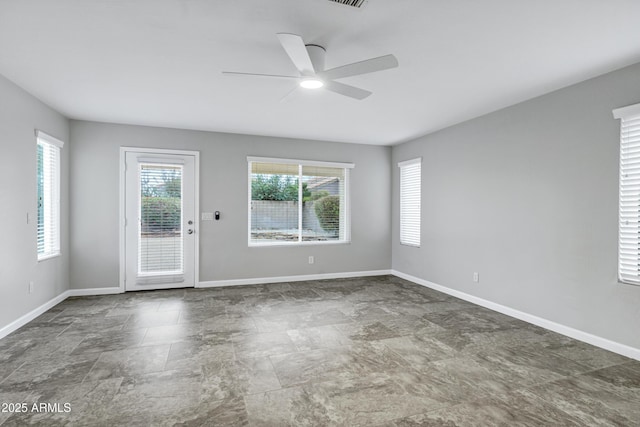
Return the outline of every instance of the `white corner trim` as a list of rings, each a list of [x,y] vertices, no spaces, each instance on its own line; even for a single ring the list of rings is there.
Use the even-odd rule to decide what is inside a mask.
[[[84,296],[93,296],[104,295],[117,294],[124,293],[124,290],[119,287],[106,287],[104,288],[98,288],[76,289],[71,289],[67,291],[69,297]]]
[[[64,300],[69,297],[69,290],[67,290],[33,310],[22,316],[0,329],[0,339],[8,335],[36,318]]]
[[[490,301],[419,278],[392,269],[392,274],[398,277],[478,305],[515,318],[584,342],[625,356],[633,359],[640,360],[640,349],[616,342],[564,325]]]
[[[374,270],[372,271],[344,272],[340,273],[329,273],[306,275],[287,276],[260,278],[236,279],[222,280],[199,282],[196,288],[204,288],[230,286],[235,286],[261,284],[317,280],[374,276],[389,275],[393,274],[391,270]]]
[[[48,143],[56,146],[61,149],[62,149],[64,145],[63,141],[48,134],[40,130],[36,129],[35,132],[36,138],[44,141]]]
[[[615,119],[625,119],[632,116],[640,115],[640,104],[635,104],[624,107],[617,108],[612,111],[613,115]]]
[[[343,168],[348,169],[355,168],[355,163],[339,162],[318,161],[312,160],[289,159],[277,158],[263,157],[251,156],[247,156],[247,162],[250,163],[256,162],[261,163],[294,164],[298,165],[309,166],[323,167],[338,168]]]
[[[423,157],[418,157],[412,159],[398,162],[397,166],[401,168],[407,166],[414,164],[421,164],[422,158]]]

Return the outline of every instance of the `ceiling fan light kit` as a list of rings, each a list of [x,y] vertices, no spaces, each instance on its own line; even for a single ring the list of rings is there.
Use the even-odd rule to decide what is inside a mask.
[[[300,87],[304,88],[305,89],[317,89],[321,88],[325,85],[324,84],[321,80],[312,78],[308,79],[304,79],[300,81]]]
[[[283,48],[298,71],[298,76],[260,74],[243,72],[223,71],[223,74],[291,79],[298,80],[299,86],[305,89],[318,89],[322,88],[344,96],[359,100],[367,98],[372,92],[360,88],[335,81],[335,80],[384,70],[398,67],[398,62],[394,55],[386,55],[325,70],[325,57],[326,51],[324,47],[313,44],[305,44],[301,36],[287,33],[277,33],[278,38]]]

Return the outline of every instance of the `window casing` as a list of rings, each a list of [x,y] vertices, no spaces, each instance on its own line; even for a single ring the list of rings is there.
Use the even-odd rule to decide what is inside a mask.
[[[341,163],[254,157],[248,157],[249,189],[248,242],[250,246],[295,245],[315,244],[350,243],[350,214],[349,181],[350,169],[355,166],[350,163]]]
[[[400,170],[400,243],[404,245],[418,247],[420,246],[421,222],[421,158],[418,158],[397,163]]]
[[[614,117],[621,120],[620,143],[619,184],[619,221],[618,244],[618,277],[621,282],[640,285],[640,104],[614,110]]]
[[[39,261],[60,255],[60,170],[61,149],[65,143],[40,131],[36,131],[37,149],[37,257]]]

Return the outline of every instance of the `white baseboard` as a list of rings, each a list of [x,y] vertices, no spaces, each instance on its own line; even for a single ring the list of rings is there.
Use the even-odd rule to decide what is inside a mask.
[[[201,288],[248,285],[273,283],[305,281],[360,277],[387,275],[392,275],[391,270],[376,270],[372,271],[345,272],[339,273],[329,273],[306,275],[287,276],[260,278],[240,279],[235,279],[211,281],[200,282],[196,287]]]
[[[71,289],[67,291],[70,294],[67,296],[91,296],[106,295],[123,293],[123,290],[119,287],[108,287],[104,288],[98,288],[76,289]]]
[[[22,316],[0,329],[0,339],[8,335],[36,318],[48,310],[66,299],[69,295],[69,289],[26,314]]]
[[[478,305],[544,328],[578,340],[640,361],[640,349],[613,341],[567,326],[524,312],[505,306],[456,290],[413,276],[392,269],[392,274],[398,277]]]

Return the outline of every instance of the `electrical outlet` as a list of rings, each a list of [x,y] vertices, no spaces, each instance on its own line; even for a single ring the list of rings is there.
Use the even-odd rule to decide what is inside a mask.
[[[474,282],[478,283],[479,281],[479,274],[478,272],[474,272],[473,275],[473,282]]]
[[[34,283],[35,282],[31,281],[29,283],[29,294],[32,294],[34,291]]]
[[[314,264],[314,256],[309,256],[308,261],[309,264]]]

